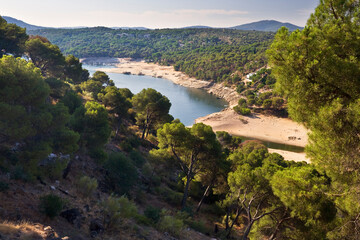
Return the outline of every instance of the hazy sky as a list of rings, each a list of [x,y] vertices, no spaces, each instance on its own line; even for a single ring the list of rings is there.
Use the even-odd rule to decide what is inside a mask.
[[[140,26],[152,28],[181,27],[193,25],[205,25],[215,27],[228,27],[242,24],[254,21],[269,19],[292,23],[297,25],[304,26],[310,14],[318,4],[320,0],[0,0],[0,15],[13,17],[35,25],[54,27],[89,26],[102,26],[115,27],[128,26],[132,27],[136,26]]]

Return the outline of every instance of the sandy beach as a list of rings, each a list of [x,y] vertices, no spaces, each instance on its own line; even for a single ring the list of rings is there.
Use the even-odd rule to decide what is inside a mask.
[[[272,116],[267,116],[259,114],[255,114],[252,116],[241,116],[229,108],[227,108],[220,112],[215,113],[196,119],[196,122],[200,122],[212,126],[214,131],[226,131],[233,135],[242,136],[272,142],[303,147],[306,145],[308,140],[307,131],[303,126],[287,118],[280,118]],[[269,152],[276,152],[283,156],[286,160],[303,161],[309,161],[306,157],[305,153],[299,153],[275,149],[269,149]]]
[[[233,135],[243,136],[250,138],[255,138],[261,140],[302,147],[305,147],[308,140],[306,128],[294,122],[287,118],[280,118],[272,116],[267,116],[259,114],[254,114],[251,116],[242,116],[238,114],[231,109],[227,108],[220,112],[215,113],[196,119],[196,122],[200,122],[212,126],[214,131],[226,131]]]
[[[303,147],[307,144],[308,139],[307,134],[308,131],[302,126],[289,119],[257,114],[248,117],[239,115],[232,110],[232,107],[236,105],[240,97],[236,90],[225,86],[222,84],[217,84],[192,78],[181,72],[177,71],[171,66],[163,66],[156,64],[143,61],[134,61],[130,59],[119,59],[112,60],[116,67],[112,69],[106,68],[100,70],[108,72],[150,76],[167,79],[175,83],[183,86],[203,89],[210,93],[222,98],[229,102],[230,107],[218,112],[196,119],[197,124],[199,122],[212,126],[214,131],[226,131],[233,135],[248,137],[266,141]],[[307,161],[305,153],[298,153],[274,149],[269,149],[270,152],[276,152],[282,155],[286,160]],[[98,61],[104,61],[100,59]]]

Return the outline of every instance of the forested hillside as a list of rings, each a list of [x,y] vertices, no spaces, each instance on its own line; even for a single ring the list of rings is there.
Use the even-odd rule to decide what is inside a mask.
[[[273,20],[264,20],[256,22],[240,25],[233,27],[232,28],[232,29],[245,30],[250,31],[248,30],[265,31],[277,32],[281,27],[285,27],[289,29],[289,31],[294,31],[298,29],[304,29],[301,27],[297,26],[290,23],[286,23],[280,22]]]
[[[319,5],[304,30],[291,33],[284,28],[277,33],[267,53],[272,70],[277,79],[276,89],[287,98],[290,116],[310,129],[310,141],[305,150],[313,163],[285,161],[281,155],[271,152],[259,141],[244,141],[225,132],[214,133],[211,127],[201,123],[187,127],[169,114],[170,103],[167,97],[152,89],[145,89],[135,95],[125,88],[117,88],[105,72],[97,71],[91,77],[76,57],[70,55],[64,56],[60,49],[44,37],[26,35],[25,30],[0,18],[0,236],[4,239],[205,239],[274,239],[354,240],[360,238],[359,224],[360,204],[359,198],[360,100],[359,25],[360,1],[323,0]],[[252,77],[254,81],[273,83],[267,68]],[[262,96],[249,91],[252,101],[264,100]]]
[[[274,36],[274,33],[232,30],[228,29],[172,29],[150,30],[117,30],[101,27],[97,28],[69,29],[48,29],[44,30],[30,31],[31,34],[43,36],[47,38],[53,43],[59,46],[64,54],[71,54],[79,58],[90,57],[120,57],[143,58],[166,65],[174,65],[177,70],[181,70],[189,75],[199,79],[210,80],[221,82],[237,83],[242,76],[266,65],[265,52]]]

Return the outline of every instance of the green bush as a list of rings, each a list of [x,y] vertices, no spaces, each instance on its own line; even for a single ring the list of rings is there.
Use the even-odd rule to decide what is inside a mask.
[[[246,88],[245,84],[243,82],[239,83],[239,84],[236,89],[236,90],[239,94],[243,92]]]
[[[63,174],[64,169],[66,168],[69,162],[69,160],[67,159],[56,158],[55,161],[47,163],[43,168],[41,171],[41,175],[46,176],[53,180],[57,179],[61,179]]]
[[[94,159],[96,163],[101,164],[103,164],[108,158],[108,156],[106,152],[100,147],[96,148],[94,148],[89,151],[89,156],[93,159]]]
[[[127,138],[127,140],[133,148],[138,148],[141,144],[141,143],[138,137],[134,136]]]
[[[263,108],[266,109],[270,109],[272,105],[272,100],[270,99],[265,99],[263,102]]]
[[[122,150],[126,152],[129,152],[133,150],[133,148],[130,143],[126,140],[123,140],[119,145],[121,149]]]
[[[98,185],[97,179],[88,177],[89,176],[82,176],[78,181],[76,185],[77,186],[77,190],[82,196],[87,198],[93,195],[94,191],[97,189]]]
[[[259,107],[262,106],[263,102],[263,100],[259,98],[255,98],[255,105]]]
[[[122,218],[132,218],[136,216],[137,214],[137,208],[135,204],[126,197],[124,196],[120,197],[116,197],[112,195],[105,200],[101,203],[102,211],[103,209],[104,218],[104,222],[108,223],[107,224],[107,227],[114,227],[120,223]]]
[[[164,200],[170,204],[174,205],[178,205],[181,203],[183,195],[183,193],[174,191],[167,187],[159,187],[155,189],[157,190],[157,191],[161,196]]]
[[[206,213],[218,216],[219,217],[225,215],[226,213],[223,207],[219,206],[219,204],[213,204],[209,205],[205,204],[202,207],[202,212],[205,213]]]
[[[141,143],[138,137],[134,136],[132,136],[123,140],[120,144],[120,146],[123,151],[130,152],[134,149],[137,149],[141,144]]]
[[[45,214],[47,216],[51,218],[53,218],[59,215],[59,214],[62,210],[64,205],[64,201],[59,196],[52,194],[47,194],[49,195],[42,196],[40,199],[40,203],[39,207],[41,212]]]
[[[197,220],[191,220],[186,222],[188,226],[194,230],[202,233],[206,235],[210,235],[210,234],[212,231],[212,229],[211,229],[205,225],[205,223],[201,221]]]
[[[175,218],[175,217],[169,215],[165,215],[164,217],[163,215],[158,224],[158,226],[161,231],[167,232],[172,235],[176,237],[179,237],[181,232],[182,231],[184,227],[184,223],[183,220]]]
[[[259,84],[256,88],[256,90],[259,90],[265,86],[262,82],[261,84]]]
[[[255,104],[255,97],[253,96],[249,96],[247,102],[248,106],[251,106]]]
[[[247,97],[254,96],[255,94],[253,91],[249,90],[248,89],[245,93],[246,98]]]
[[[241,115],[242,115],[246,116],[251,114],[251,110],[248,108],[241,107],[237,106],[236,106],[233,108],[235,112]]]
[[[247,107],[247,101],[245,99],[241,98],[238,100],[238,106],[243,107],[243,108]]]
[[[136,166],[140,168],[141,167],[142,167],[145,162],[145,160],[143,156],[142,157],[141,153],[135,150],[132,150],[129,155],[130,159],[133,161]]]
[[[265,92],[260,94],[259,95],[259,99],[262,99],[260,100],[265,101],[266,99],[270,99],[271,98],[273,93],[271,92]]]
[[[137,223],[142,225],[151,226],[153,222],[152,220],[145,216],[140,214],[137,214],[134,218]]]
[[[161,209],[155,207],[149,206],[145,209],[144,214],[145,216],[150,219],[155,223],[157,223],[160,219],[160,217]]]
[[[129,192],[133,187],[136,183],[138,179],[138,173],[135,167],[130,159],[125,156],[121,153],[114,153],[109,156],[109,160],[105,163],[104,167],[108,172],[107,179],[107,183],[113,187],[114,192],[121,194],[125,194]]]
[[[277,109],[281,109],[281,107],[282,107],[284,103],[284,99],[283,99],[279,97],[276,97],[272,98],[272,104],[273,108]]]

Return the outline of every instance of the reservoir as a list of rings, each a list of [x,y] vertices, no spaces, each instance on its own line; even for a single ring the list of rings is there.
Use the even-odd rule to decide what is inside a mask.
[[[226,101],[208,93],[202,89],[189,88],[174,84],[174,83],[168,80],[160,78],[156,78],[148,76],[128,75],[116,73],[107,73],[114,82],[116,87],[121,88],[128,88],[135,95],[145,88],[152,88],[164,95],[170,100],[171,104],[170,113],[175,119],[178,118],[186,126],[190,126],[195,123],[195,119],[215,112],[219,112],[226,107],[228,103]],[[102,66],[84,65],[82,66],[89,71],[91,75],[99,68],[105,68]],[[111,68],[111,66],[107,66],[106,68]]]

